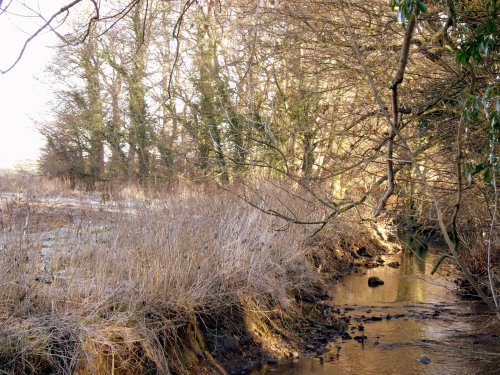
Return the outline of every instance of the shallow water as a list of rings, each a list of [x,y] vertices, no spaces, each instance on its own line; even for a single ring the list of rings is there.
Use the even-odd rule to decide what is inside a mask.
[[[386,266],[370,269],[362,269],[360,273],[353,273],[329,289],[333,299],[330,303],[340,310],[338,316],[349,321],[349,336],[367,336],[364,342],[339,337],[314,353],[293,362],[266,366],[252,375],[277,374],[298,375],[315,374],[322,375],[347,374],[500,374],[500,323],[485,307],[476,302],[467,302],[457,299],[453,291],[453,271],[448,267],[442,267],[441,274],[429,275],[439,256],[439,249],[430,247],[429,252],[418,255],[410,252],[384,258],[386,263],[397,259],[402,265],[397,269]],[[379,276],[386,284],[375,288],[368,287],[369,276]],[[421,364],[418,359],[422,356],[430,358],[430,364]]]

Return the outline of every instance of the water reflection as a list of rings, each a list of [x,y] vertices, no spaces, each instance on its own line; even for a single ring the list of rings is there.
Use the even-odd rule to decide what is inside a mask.
[[[452,291],[453,284],[438,273],[434,276],[429,275],[439,255],[429,255],[423,254],[417,255],[408,251],[397,258],[402,266],[398,268],[392,268],[388,266],[364,270],[365,275],[352,275],[343,282],[335,285],[331,288],[332,295],[336,304],[383,304],[409,301],[430,303],[444,300],[449,301],[457,301]],[[367,288],[367,279],[371,276],[379,276],[385,281],[385,285],[377,288]],[[395,259],[385,257],[386,263]]]
[[[440,255],[440,249],[432,246],[428,252],[417,253],[409,251],[392,258],[385,258],[386,262],[398,260],[402,266],[395,269],[387,266],[363,270],[362,274],[352,274],[342,282],[331,287],[332,302],[340,311],[339,317],[350,320],[350,332],[352,336],[365,334],[368,338],[363,345],[354,340],[343,340],[339,337],[336,341],[328,344],[328,352],[319,356],[301,359],[296,363],[271,366],[262,369],[254,374],[292,374],[297,375],[316,374],[321,375],[344,374],[485,374],[499,373],[500,353],[499,325],[497,319],[477,304],[459,301],[453,292],[453,283],[445,277],[454,270],[444,266],[436,275],[431,276],[430,272]],[[376,288],[369,288],[367,281],[370,276],[379,276],[386,284]],[[421,356],[428,356],[432,361],[427,366],[417,360]],[[354,307],[353,311],[344,308]],[[363,331],[358,331],[361,324]]]

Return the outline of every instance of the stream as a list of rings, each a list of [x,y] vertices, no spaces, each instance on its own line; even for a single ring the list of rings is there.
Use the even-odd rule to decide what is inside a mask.
[[[332,299],[329,303],[333,304],[340,318],[349,322],[348,335],[340,336],[314,352],[291,362],[265,366],[251,375],[278,374],[296,375],[371,374],[500,374],[500,322],[481,303],[460,300],[453,291],[455,273],[451,267],[443,265],[435,275],[431,276],[430,272],[439,257],[440,249],[429,244],[429,250],[420,254],[407,250],[403,253],[384,257],[386,266],[369,269],[364,268],[350,275],[328,289]],[[385,284],[374,288],[367,285],[370,276],[378,276]],[[397,260],[401,266],[393,269],[386,264]]]

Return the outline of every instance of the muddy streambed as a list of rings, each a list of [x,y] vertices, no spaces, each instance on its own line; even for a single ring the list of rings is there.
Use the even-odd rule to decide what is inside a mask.
[[[348,322],[349,326],[345,334],[293,362],[266,366],[251,375],[278,374],[296,375],[371,374],[500,374],[500,323],[484,306],[476,302],[468,302],[458,299],[453,291],[453,270],[445,266],[434,276],[429,275],[439,256],[439,248],[430,246],[429,251],[419,254],[410,252],[386,257],[386,264],[397,260],[401,266],[393,269],[387,265],[351,274],[342,281],[330,287],[331,301],[337,311],[338,316]],[[367,287],[370,276],[379,276],[385,284],[374,288]]]

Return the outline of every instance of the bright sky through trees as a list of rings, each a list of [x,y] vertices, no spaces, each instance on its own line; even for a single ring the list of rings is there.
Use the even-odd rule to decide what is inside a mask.
[[[37,131],[35,122],[42,120],[47,116],[46,104],[50,99],[50,82],[46,82],[44,71],[53,50],[48,46],[53,46],[56,42],[55,36],[51,33],[45,31],[30,43],[23,57],[13,70],[0,76],[0,168],[12,168],[18,163],[28,160],[36,160],[43,144],[42,136]],[[36,29],[40,23],[39,19],[32,17],[20,17],[32,13],[32,12],[20,3],[24,3],[32,7],[37,6],[38,1],[28,1],[24,2],[14,2],[9,9],[14,15],[3,16],[0,23],[0,51],[0,69],[5,69],[13,63],[29,33]],[[54,1],[52,5],[57,5],[58,1]]]

